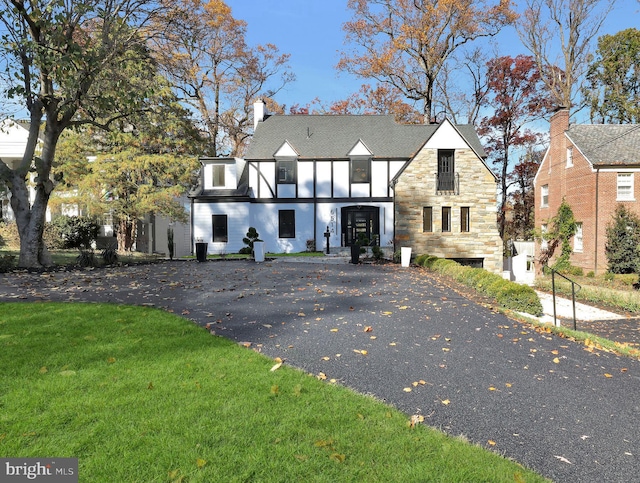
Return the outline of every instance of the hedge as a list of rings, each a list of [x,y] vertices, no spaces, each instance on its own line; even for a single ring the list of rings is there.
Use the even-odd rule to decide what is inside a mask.
[[[470,287],[496,300],[499,305],[505,308],[538,316],[542,315],[542,306],[538,296],[532,287],[516,283],[505,279],[499,275],[487,271],[483,269],[463,266],[452,260],[443,259],[430,255],[420,255],[414,260],[417,265],[425,267],[452,278],[458,282]]]

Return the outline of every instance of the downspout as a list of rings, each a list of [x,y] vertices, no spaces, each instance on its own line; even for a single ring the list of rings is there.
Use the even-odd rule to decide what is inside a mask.
[[[598,276],[598,229],[599,215],[598,217],[599,211],[599,168],[596,168],[596,177],[595,210],[595,246],[594,269],[594,274]]]

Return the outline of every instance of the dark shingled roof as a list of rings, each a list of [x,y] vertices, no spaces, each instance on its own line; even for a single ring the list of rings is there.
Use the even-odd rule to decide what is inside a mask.
[[[575,125],[570,127],[566,134],[573,143],[594,166],[623,166],[640,165],[640,124],[631,124],[629,125]]]
[[[277,115],[268,117],[258,125],[245,156],[245,160],[273,159],[274,155],[286,140],[302,159],[346,159],[352,148],[361,140],[376,158],[412,158],[437,129],[439,124],[417,125],[395,123],[393,116],[363,115]],[[455,126],[469,144],[482,158],[485,154],[474,127],[470,125]]]

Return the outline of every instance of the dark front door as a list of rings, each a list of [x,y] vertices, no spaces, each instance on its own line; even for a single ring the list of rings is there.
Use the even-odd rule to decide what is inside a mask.
[[[353,206],[342,208],[342,229],[345,246],[352,246],[361,238],[365,238],[368,243],[379,243],[379,208],[368,206]]]

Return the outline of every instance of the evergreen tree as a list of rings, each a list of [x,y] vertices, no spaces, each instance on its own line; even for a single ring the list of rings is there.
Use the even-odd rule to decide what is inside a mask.
[[[640,218],[634,213],[626,208],[623,204],[619,204],[616,209],[611,222],[606,228],[607,240],[605,247],[605,251],[610,272],[620,274],[629,273],[633,273],[637,271],[640,258]]]

